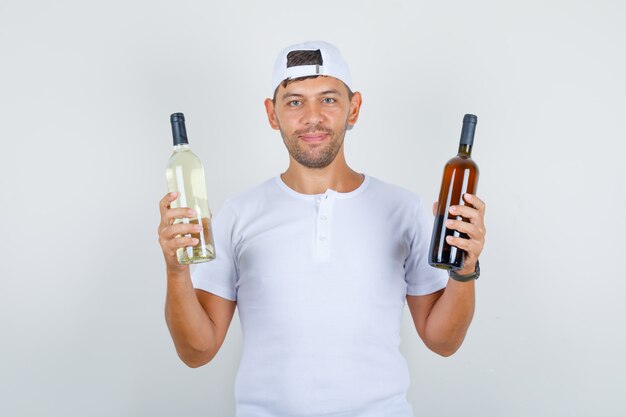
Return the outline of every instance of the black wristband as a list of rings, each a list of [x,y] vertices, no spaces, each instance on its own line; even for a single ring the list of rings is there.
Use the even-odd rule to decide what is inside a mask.
[[[462,275],[458,274],[455,270],[450,270],[449,273],[449,277],[455,280],[456,281],[463,282],[467,282],[469,281],[478,279],[480,275],[480,269],[479,262],[477,259],[475,270],[474,272],[468,275]]]

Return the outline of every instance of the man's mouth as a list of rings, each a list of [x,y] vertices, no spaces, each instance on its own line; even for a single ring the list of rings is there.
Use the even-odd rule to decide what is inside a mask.
[[[327,138],[328,137],[328,133],[322,132],[315,132],[313,133],[308,133],[301,135],[298,136],[300,139],[306,142],[320,142]]]

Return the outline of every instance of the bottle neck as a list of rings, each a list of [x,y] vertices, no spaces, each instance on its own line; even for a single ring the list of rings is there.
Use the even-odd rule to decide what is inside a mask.
[[[184,116],[183,113],[175,113],[170,116],[171,125],[173,137],[173,142],[174,146],[182,144],[187,144],[188,142]]]
[[[179,144],[175,144],[173,148],[174,152],[177,152],[190,150],[190,147],[188,143],[183,143]]]
[[[473,145],[469,144],[460,144],[459,147],[458,152],[458,156],[464,157],[463,156],[470,158],[471,156],[472,149]]]
[[[466,157],[470,158],[474,140],[474,137],[477,120],[477,116],[470,114],[466,114],[463,119],[463,123],[459,145],[458,155],[462,157]]]

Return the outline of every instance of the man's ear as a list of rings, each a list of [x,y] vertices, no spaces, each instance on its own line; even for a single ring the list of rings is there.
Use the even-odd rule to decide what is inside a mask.
[[[275,113],[275,107],[273,102],[271,98],[266,98],[264,102],[265,107],[269,123],[271,127],[275,130],[279,130],[279,125],[278,120]]]
[[[360,92],[354,92],[351,100],[348,118],[347,120],[349,127],[353,126],[357,122],[361,105],[362,103],[362,98]]]

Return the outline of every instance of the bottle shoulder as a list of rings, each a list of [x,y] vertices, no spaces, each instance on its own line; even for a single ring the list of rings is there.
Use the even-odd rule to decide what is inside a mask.
[[[478,170],[478,166],[476,162],[472,159],[470,157],[457,155],[449,160],[446,164],[446,167],[455,168],[470,169],[474,169]]]
[[[179,150],[175,149],[172,153],[169,159],[168,164],[169,166],[174,165],[198,165],[203,166],[200,160],[191,150],[187,148],[188,149]]]

